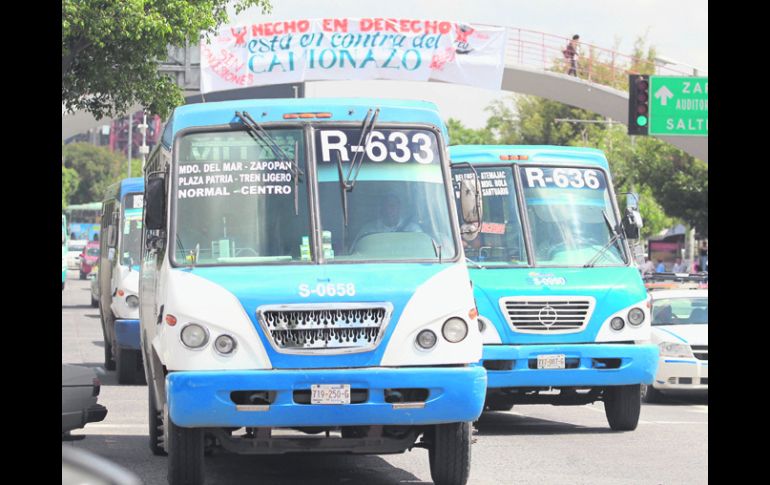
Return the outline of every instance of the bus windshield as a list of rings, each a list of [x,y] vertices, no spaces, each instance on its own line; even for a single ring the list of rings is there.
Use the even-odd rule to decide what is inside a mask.
[[[453,234],[436,133],[426,129],[378,127],[373,130],[366,150],[362,150],[357,144],[361,137],[361,128],[337,128],[325,126],[314,131],[318,171],[320,210],[325,259],[330,262],[341,261],[450,260],[456,258],[457,250]],[[352,167],[356,155],[361,158]]]
[[[123,224],[120,251],[122,264],[131,266],[139,264],[141,255],[142,220],[143,194],[139,193],[131,193],[124,196],[123,203]]]
[[[482,225],[481,230],[476,236],[463,234],[463,242],[466,256],[472,260],[474,264],[480,264],[484,266],[520,266],[528,264],[522,226],[520,219],[512,166],[475,166],[482,188],[483,204]],[[454,179],[457,185],[462,179],[473,176],[470,168],[461,167],[454,169]],[[455,195],[458,212],[461,212],[460,203],[460,195],[457,191]]]
[[[209,265],[270,263],[310,260],[308,241],[310,231],[306,181],[308,176],[303,176],[301,181],[294,181],[290,160],[285,160],[262,142],[257,140],[246,130],[239,131],[197,132],[183,136],[179,143],[175,193],[175,230],[173,260],[178,265],[196,264]],[[302,129],[266,129],[288,158],[294,159],[296,144],[299,166],[305,174],[305,139]],[[298,210],[295,214],[295,202]]]
[[[605,251],[601,251],[614,235],[610,226],[615,227],[617,223],[606,179],[603,172],[597,169],[556,167],[519,166],[535,259],[537,265],[570,266],[583,266],[599,255],[595,262],[596,266],[625,265],[626,257],[621,238],[616,238]]]

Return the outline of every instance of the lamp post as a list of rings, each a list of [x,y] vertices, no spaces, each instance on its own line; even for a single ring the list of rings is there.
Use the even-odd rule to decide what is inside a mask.
[[[144,168],[146,161],[146,156],[149,152],[149,148],[146,144],[146,137],[148,125],[147,124],[147,119],[146,110],[143,113],[143,123],[137,127],[142,135],[142,144],[139,148],[139,151],[142,155],[142,169]]]

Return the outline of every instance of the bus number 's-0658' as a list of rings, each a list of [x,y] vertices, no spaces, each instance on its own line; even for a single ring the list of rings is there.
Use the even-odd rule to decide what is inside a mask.
[[[327,296],[331,297],[338,296],[354,296],[356,292],[355,285],[352,283],[339,283],[335,284],[331,283],[319,283],[312,287],[308,284],[299,284],[299,296],[304,297],[308,297],[311,295],[322,297]]]

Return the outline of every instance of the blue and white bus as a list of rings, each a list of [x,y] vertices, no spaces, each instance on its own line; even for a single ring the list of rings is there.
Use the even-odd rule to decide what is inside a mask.
[[[107,188],[102,205],[102,236],[100,240],[99,270],[97,274],[99,289],[99,305],[103,331],[105,368],[117,371],[118,382],[124,384],[144,382],[144,370],[141,358],[139,331],[139,272],[141,260],[141,245],[144,186],[144,178],[137,177],[125,179]]]
[[[239,453],[335,452],[365,454],[401,453],[415,446],[428,448],[431,473],[436,483],[465,484],[470,468],[470,425],[482,412],[487,375],[478,362],[481,356],[481,337],[457,225],[445,144],[446,129],[433,103],[367,99],[242,100],[177,107],[145,168],[145,234],[140,286],[141,339],[150,396],[150,447],[155,454],[168,454],[169,482],[202,483],[204,448],[217,447]]]
[[[483,200],[482,224],[463,224],[461,228],[481,324],[484,346],[482,362],[488,373],[487,410],[510,410],[514,404],[580,405],[603,400],[608,422],[613,430],[631,430],[637,427],[640,409],[640,385],[652,383],[657,365],[657,346],[651,344],[650,301],[627,242],[628,236],[638,237],[641,219],[633,209],[621,221],[606,159],[600,150],[575,147],[532,146],[454,146],[449,149],[455,180],[477,176],[481,181]]]

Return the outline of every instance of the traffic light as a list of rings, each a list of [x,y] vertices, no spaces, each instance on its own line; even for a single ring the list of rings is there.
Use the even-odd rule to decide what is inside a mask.
[[[628,135],[647,135],[649,123],[649,92],[650,84],[649,75],[641,75],[631,74],[629,77],[629,93],[628,116]]]

